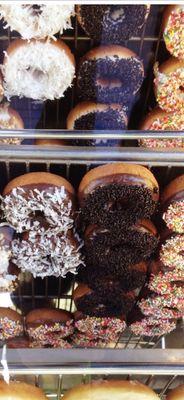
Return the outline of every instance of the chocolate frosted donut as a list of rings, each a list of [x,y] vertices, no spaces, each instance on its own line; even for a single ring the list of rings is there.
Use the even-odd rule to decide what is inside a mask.
[[[72,130],[125,130],[127,126],[128,121],[127,116],[124,109],[121,105],[117,104],[108,104],[110,105],[103,104],[99,104],[91,102],[81,102],[75,107],[71,110],[68,116],[67,121],[67,129]],[[121,144],[122,140],[118,140],[112,139],[113,140],[101,139],[94,140],[83,140],[82,142],[78,140],[71,141],[75,144],[92,145],[106,145],[110,146],[112,145]]]
[[[90,37],[103,43],[121,44],[126,40],[133,36],[140,34],[142,27],[146,20],[149,13],[149,5],[122,5],[77,5],[77,17],[79,22],[84,30]]]
[[[135,300],[135,296],[134,292],[120,293],[118,297],[113,297],[115,298],[109,297],[109,292],[102,293],[94,291],[87,286],[83,284],[79,284],[77,288],[74,291],[73,295],[73,299],[78,310],[85,314],[90,316],[103,317],[111,317],[120,315],[128,313],[133,306]]]
[[[100,46],[89,51],[81,60],[79,65],[77,83],[78,87],[79,97],[84,100],[93,100],[102,103],[119,103],[124,105],[129,103],[134,95],[137,93],[141,86],[144,78],[144,67],[142,62],[136,54],[127,48],[115,45],[110,46]]]
[[[41,215],[45,218],[50,227],[54,229],[58,227],[60,231],[66,232],[72,227],[74,222],[72,217],[73,211],[73,207],[74,190],[68,181],[61,177],[60,176],[45,172],[33,172],[17,177],[8,183],[3,192],[1,208],[7,221],[20,233],[27,230],[35,229],[38,224],[37,218]]]
[[[172,55],[180,59],[184,59],[184,5],[182,4],[173,4],[175,5],[170,5],[166,7],[163,17],[163,25],[162,23],[163,36],[167,49]]]
[[[60,341],[74,333],[73,315],[65,310],[55,309],[51,309],[43,308],[41,309],[37,309],[33,310],[27,314],[26,319],[26,331],[29,336],[30,340],[34,342],[35,346],[37,342],[40,345],[45,346],[60,347]]]
[[[184,175],[181,175],[170,182],[165,188],[162,194],[161,199],[161,209],[163,213],[162,217],[166,224],[168,228],[172,231],[180,233],[184,233]]]
[[[21,315],[15,311],[9,308],[0,307],[0,340],[5,340],[10,338],[19,336],[23,334],[23,323]]]
[[[114,229],[117,233],[117,230],[126,228],[133,224],[140,219],[149,217],[154,213],[159,196],[159,190],[157,181],[151,172],[143,166],[119,163],[114,163],[101,166],[93,169],[84,176],[80,184],[78,194],[79,201],[81,208],[81,219],[86,224],[98,224],[108,229]]]
[[[100,264],[93,265],[92,258],[87,259],[85,268],[82,268],[77,277],[77,281],[88,284],[92,289],[96,290],[105,296],[107,292],[111,296],[118,297],[123,291],[128,292],[137,288],[142,287],[146,279],[147,273],[147,265],[144,261],[137,264],[128,266],[119,264],[114,262],[110,260],[105,264],[104,262],[103,266]]]

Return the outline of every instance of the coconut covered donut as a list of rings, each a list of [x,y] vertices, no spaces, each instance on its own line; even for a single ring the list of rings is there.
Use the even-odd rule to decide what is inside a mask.
[[[69,182],[63,178],[57,175],[45,172],[33,172],[18,177],[9,182],[6,186],[3,192],[1,208],[4,214],[5,219],[14,227],[18,233],[29,230],[36,230],[36,228],[39,224],[39,216],[41,215],[46,221],[50,229],[52,228],[59,231],[66,232],[73,227],[74,222],[73,218],[74,208],[74,198],[75,194],[73,188]]]
[[[108,342],[113,341],[117,341],[121,333],[126,329],[126,324],[124,315],[118,318],[103,317],[105,318],[95,317],[90,317],[81,313],[77,312],[75,314],[75,326],[80,333],[85,334],[86,338],[87,338],[91,341],[97,339],[101,339],[104,341]]]
[[[108,292],[104,293],[97,292],[92,290],[88,286],[83,284],[79,284],[77,288],[74,290],[73,297],[77,310],[85,314],[90,316],[101,317],[112,317],[128,313],[133,306],[135,300],[135,296],[134,292],[121,293],[118,297],[114,298],[110,297]]]
[[[53,37],[58,31],[61,35],[64,29],[71,28],[71,23],[70,18],[74,13],[74,7],[71,3],[67,5],[61,4],[5,4],[6,5],[1,4],[0,9],[0,16],[5,22],[4,28],[10,27],[11,30],[19,32],[24,39],[30,39],[34,38],[39,39],[43,39],[46,37]]]
[[[168,51],[174,56],[180,59],[184,59],[184,6],[181,4],[174,4],[176,5],[171,5],[166,7],[163,18],[163,37]]]
[[[136,54],[127,48],[115,45],[110,46],[100,46],[89,51],[81,60],[79,65],[77,83],[80,98],[84,100],[93,100],[102,103],[119,103],[124,105],[130,102],[133,96],[137,93],[141,86],[144,78],[144,67],[142,62]]]
[[[80,250],[81,244],[80,246],[72,231],[68,231],[67,233],[57,233],[50,230],[46,230],[38,224],[37,229],[23,235],[23,239],[14,239],[12,243],[12,260],[23,272],[27,271],[33,274],[34,277],[59,276],[65,277],[68,272],[75,274],[77,273],[77,269],[81,263],[83,264]]]
[[[19,314],[15,311],[9,308],[0,307],[0,340],[5,340],[10,338],[19,336],[23,334],[23,324],[21,315]]]
[[[155,86],[155,91],[156,99],[160,107],[167,112],[178,112],[182,114],[184,111],[184,97],[183,93],[184,73],[184,61],[179,60],[173,57],[171,58],[159,66],[158,63],[155,64],[154,69],[155,78],[154,82]]]
[[[64,93],[68,87],[71,87],[75,72],[75,63],[74,58],[70,50],[66,44],[60,40],[47,40],[37,41],[33,40],[29,41],[19,39],[12,42],[9,46],[5,54],[2,70],[4,79],[4,89],[5,95],[8,99],[14,96],[25,97],[44,101],[57,99],[64,96]]]
[[[102,399],[110,400],[114,399],[121,400],[133,399],[142,400],[159,400],[159,398],[153,390],[147,386],[135,380],[103,380],[99,380],[93,381],[87,384],[82,384],[74,387],[66,392],[63,397],[63,400],[85,400],[89,399],[98,400]]]
[[[0,290],[1,292],[14,291],[17,286],[18,282],[17,277],[18,279],[19,272],[18,268],[10,262],[11,255],[11,243],[13,239],[14,234],[14,230],[9,226],[7,225],[4,225],[0,226],[0,261],[1,259],[0,268]]]
[[[65,310],[55,309],[51,309],[43,308],[41,309],[36,309],[29,312],[26,317],[26,331],[32,343],[33,347],[38,345],[45,346],[60,347],[60,344],[62,344],[63,339],[73,334],[74,330],[73,315]]]
[[[3,129],[12,130],[20,130],[24,129],[24,124],[22,119],[18,112],[17,112],[13,109],[12,109],[7,103],[0,106],[0,129],[5,130]],[[0,145],[1,143],[10,144],[20,144],[22,140],[21,138],[4,138],[0,139]],[[1,133],[0,136],[1,137]]]
[[[184,285],[183,287],[184,281],[184,269],[179,270],[175,270],[164,273],[161,272],[157,275],[152,275],[148,285],[149,289],[154,291],[160,294],[165,294],[167,295],[171,293],[171,292],[175,294],[177,296],[175,297],[184,298]]]
[[[91,170],[84,176],[80,184],[78,194],[79,201],[81,208],[81,219],[86,224],[96,224],[108,229],[112,229],[117,232],[117,230],[126,228],[130,226],[140,219],[149,217],[154,213],[159,196],[159,189],[157,181],[151,172],[143,166],[119,163],[109,164],[98,167]]]
[[[94,225],[89,225],[85,231],[84,236],[84,249],[87,259],[91,259],[92,265],[98,265],[117,264],[117,268],[125,267],[131,265],[138,263],[143,260],[147,259],[156,250],[158,243],[158,235],[155,227],[150,220],[143,220],[138,222],[127,230],[126,231],[121,229],[117,232],[112,229],[107,229]]]
[[[147,336],[149,337],[166,335],[172,331],[176,328],[176,322],[173,320],[159,318],[152,316],[146,317],[142,313],[138,307],[136,307],[129,316],[128,321],[129,319],[129,327],[132,333],[139,336]]]
[[[117,104],[99,104],[91,102],[81,102],[71,110],[67,118],[67,129],[72,130],[111,130],[125,130],[127,127],[128,119],[124,109],[121,105]],[[110,146],[112,145],[121,144],[122,140],[117,140],[97,139],[95,140],[86,140],[82,141],[76,140],[73,141],[74,144],[93,145],[106,145]]]
[[[180,233],[184,233],[184,175],[181,175],[175,179],[170,182],[165,188],[162,195],[161,200],[161,208],[163,211],[163,215],[162,217],[166,224],[168,228],[172,231]]]
[[[164,265],[171,269],[175,268],[181,270],[181,272],[184,268],[184,235],[177,234],[175,235],[173,234],[165,240],[161,247],[160,254],[160,258]]]
[[[140,34],[142,28],[148,16],[150,7],[146,5],[120,5],[77,5],[77,17],[80,24],[86,33],[92,38],[99,41],[105,44],[109,43],[118,44],[122,44],[126,40],[133,36]]]
[[[155,108],[146,116],[140,127],[141,130],[150,131],[148,130],[155,131],[180,131],[184,130],[184,113],[167,113],[163,110],[159,108]],[[169,148],[184,148],[184,141],[182,138],[172,139],[153,139],[155,138],[146,139],[143,138],[139,141],[139,145],[143,147],[156,149]]]

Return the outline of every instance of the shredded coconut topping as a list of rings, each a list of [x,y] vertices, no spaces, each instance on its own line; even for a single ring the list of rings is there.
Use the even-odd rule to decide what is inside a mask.
[[[184,268],[184,235],[177,235],[167,240],[165,244],[162,245],[160,253],[160,258],[164,265],[171,268],[175,268],[183,270]]]
[[[10,27],[11,30],[15,30],[21,34],[24,39],[29,39],[33,38],[42,39],[48,36],[52,38],[55,33],[60,32],[61,35],[64,29],[71,28],[71,23],[70,18],[74,13],[74,4],[66,4],[45,4],[37,6],[35,10],[34,5],[28,4],[27,5],[21,4],[0,4],[0,17],[6,21],[4,28]]]
[[[167,210],[163,215],[163,218],[167,225],[170,230],[180,233],[184,233],[184,200],[180,200],[182,201],[173,202],[170,204]]]
[[[28,230],[34,229],[37,223],[36,221],[32,224],[31,216],[35,214],[35,212],[42,212],[44,215],[47,221],[52,227],[57,228],[61,231],[65,232],[72,228],[74,222],[71,217],[72,211],[72,203],[70,199],[69,201],[64,187],[56,187],[41,191],[37,189],[25,190],[21,186],[13,189],[11,193],[1,198],[2,201],[1,208],[7,221],[15,228],[18,233]]]

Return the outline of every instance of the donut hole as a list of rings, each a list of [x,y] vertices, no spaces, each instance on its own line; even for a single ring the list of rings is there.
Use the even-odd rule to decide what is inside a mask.
[[[36,68],[35,70],[35,68],[30,66],[31,67],[27,67],[26,70],[26,72],[29,74],[32,79],[36,81],[39,80],[39,81],[43,80],[44,76],[45,78],[45,73],[40,69]]]

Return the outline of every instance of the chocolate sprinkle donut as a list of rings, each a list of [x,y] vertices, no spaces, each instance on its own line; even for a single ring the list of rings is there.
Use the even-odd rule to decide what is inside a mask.
[[[78,19],[81,25],[84,30],[90,37],[103,43],[121,44],[126,40],[133,36],[139,35],[148,15],[149,11],[149,7],[146,5],[80,5],[77,10],[78,14]]]
[[[77,82],[79,91],[79,98],[86,100],[93,100],[104,103],[112,103],[129,104],[134,96],[140,88],[144,78],[142,62],[138,57],[120,58],[115,55],[116,61],[107,56],[103,58],[85,60],[79,65],[78,78]],[[106,80],[109,82],[113,82],[113,85],[109,84],[108,86],[99,84],[98,81],[100,79]]]
[[[81,210],[81,219],[86,223],[99,224],[103,227],[113,229],[113,231],[117,233],[121,229],[126,228],[133,224],[138,220],[144,218],[149,218],[154,213],[156,206],[156,201],[153,200],[153,192],[149,189],[143,186],[137,185],[120,185],[115,183],[98,188],[87,196]]]

